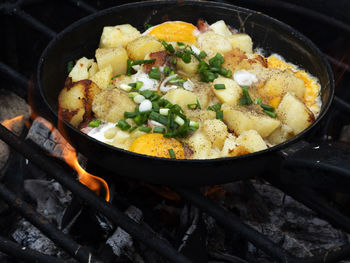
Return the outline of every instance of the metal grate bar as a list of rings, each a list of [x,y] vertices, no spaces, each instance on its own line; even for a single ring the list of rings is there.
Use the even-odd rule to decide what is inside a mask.
[[[0,251],[1,251],[18,259],[21,259],[29,263],[66,263],[66,261],[62,259],[60,259],[40,253],[34,250],[23,247],[12,241],[0,236]]]
[[[73,193],[81,197],[86,203],[118,225],[132,236],[140,241],[166,258],[171,262],[178,263],[190,263],[191,261],[172,247],[166,240],[162,239],[149,229],[144,228],[111,204],[99,197],[89,189],[73,179],[61,167],[35,148],[30,146],[0,124],[0,138],[10,146],[41,169],[49,174],[53,178]]]
[[[88,4],[83,1],[75,0],[68,0],[76,6],[84,10],[89,13],[94,13],[98,11],[97,9]]]
[[[19,198],[13,193],[7,189],[4,185],[0,183],[0,198],[4,200],[10,206],[18,211],[25,218],[36,227],[39,229],[49,238],[64,249],[66,251],[73,257],[82,263],[88,262],[95,263],[103,263],[93,255],[87,248],[82,246],[78,244],[73,240],[69,237],[64,234],[51,224],[47,219],[37,212],[28,204]]]
[[[22,86],[23,86],[23,88],[19,88],[15,85],[14,84],[15,89],[14,92],[18,95],[23,98],[26,98],[27,96],[27,91],[26,89],[28,85],[29,81],[28,79],[7,65],[0,61],[0,72],[1,72],[9,77],[16,82]]]

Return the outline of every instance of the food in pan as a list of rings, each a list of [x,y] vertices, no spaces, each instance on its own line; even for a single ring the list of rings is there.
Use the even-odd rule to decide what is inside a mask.
[[[149,28],[142,33],[130,24],[104,27],[98,48],[95,53],[95,59],[81,58],[74,63],[69,63],[69,73],[64,87],[58,97],[59,113],[64,119],[90,136],[105,143],[137,153],[159,157],[183,159],[208,159],[224,157],[238,156],[263,150],[286,141],[304,130],[311,125],[320,112],[320,86],[318,80],[304,70],[288,62],[276,54],[265,57],[259,49],[253,50],[253,41],[249,35],[238,32],[221,20],[210,25],[200,19],[196,25],[180,21],[166,22]]]

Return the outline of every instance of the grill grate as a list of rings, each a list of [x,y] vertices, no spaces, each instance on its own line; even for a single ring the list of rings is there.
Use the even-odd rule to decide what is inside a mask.
[[[129,218],[122,212],[97,196],[92,192],[69,176],[62,168],[39,151],[20,139],[9,131],[2,125],[0,125],[0,138],[13,148],[39,167],[64,186],[85,201],[88,205],[101,213],[136,238],[172,262],[190,262],[186,257],[177,251],[166,241],[147,228]],[[174,190],[184,198],[212,216],[226,228],[241,235],[275,259],[281,262],[336,262],[350,256],[350,244],[330,249],[326,254],[304,259],[297,259],[262,234],[245,224],[236,216],[202,195],[197,193],[195,189],[187,189],[175,188]],[[42,216],[35,212],[33,208],[17,197],[0,183],[0,198],[6,201],[9,205],[80,262],[102,262],[87,248],[81,246],[53,226]],[[270,182],[312,209],[318,212],[337,225],[349,232],[350,219],[322,201],[315,192],[306,187],[295,189],[293,187],[284,185],[277,178],[270,178]],[[12,15],[21,20],[48,38],[52,38],[56,35],[54,31],[22,9],[22,6],[40,2],[19,0],[14,2],[6,2],[0,5],[0,12],[6,15]],[[13,256],[33,262],[64,262],[63,260],[44,255],[26,248],[25,250],[6,238],[0,237],[0,250]],[[18,84],[13,91],[23,98],[27,96],[26,88],[29,82],[28,78],[4,63],[0,61],[0,72]],[[88,13],[93,13],[99,10],[84,1],[74,0],[69,0],[70,3]],[[326,21],[343,30],[350,32],[349,26],[337,20],[333,19]],[[343,111],[350,111],[350,106],[340,98],[336,98],[335,101]],[[346,71],[350,70],[347,65],[328,55],[330,62],[341,66]],[[326,18],[313,11],[311,16],[325,20]],[[267,1],[271,3],[282,4],[278,1]],[[310,12],[310,10],[301,9],[302,12]],[[291,8],[290,3],[284,8]]]

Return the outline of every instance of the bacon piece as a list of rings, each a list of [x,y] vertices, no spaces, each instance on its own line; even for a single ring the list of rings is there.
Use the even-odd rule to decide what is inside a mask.
[[[152,67],[158,67],[162,66],[167,62],[168,56],[166,51],[157,51],[159,52],[154,52],[150,54],[150,58],[148,59],[156,59],[156,61],[150,64],[144,64],[143,69],[145,73],[149,73],[151,71]]]
[[[204,20],[200,18],[201,19],[198,19],[197,23],[197,27],[201,34],[202,33],[203,33],[210,30],[210,27],[208,23]]]

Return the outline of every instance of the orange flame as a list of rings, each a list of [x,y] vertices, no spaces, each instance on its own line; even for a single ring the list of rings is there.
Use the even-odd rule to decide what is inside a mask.
[[[7,129],[12,130],[14,125],[19,122],[21,122],[24,118],[24,116],[23,115],[19,115],[11,119],[5,120],[2,122],[0,123],[7,128]]]

